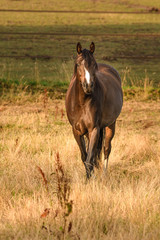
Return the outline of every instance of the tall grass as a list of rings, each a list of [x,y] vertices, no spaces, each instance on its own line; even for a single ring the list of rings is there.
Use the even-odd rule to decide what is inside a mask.
[[[61,117],[64,110],[64,100],[52,100],[44,93],[38,97],[35,102],[27,102],[21,105],[12,103],[7,105],[3,101],[0,110],[1,115],[0,124],[0,184],[1,188],[0,197],[0,239],[111,239],[143,239],[147,240],[160,238],[160,188],[159,129],[159,102],[152,102],[128,101],[124,103],[123,110],[117,122],[116,133],[110,158],[108,171],[106,177],[100,170],[95,173],[95,178],[86,183],[85,169],[81,160],[78,147],[73,137],[71,129],[65,116]],[[66,198],[64,189],[68,191]],[[37,168],[41,169],[41,173]]]

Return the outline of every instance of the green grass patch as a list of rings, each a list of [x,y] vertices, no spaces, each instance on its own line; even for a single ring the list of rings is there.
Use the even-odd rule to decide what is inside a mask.
[[[7,94],[8,89],[15,89],[11,92],[25,90],[33,93],[47,89],[51,95],[57,91],[64,93],[68,86],[73,73],[74,61],[76,54],[76,44],[79,40],[84,48],[88,48],[93,39],[96,45],[95,58],[100,62],[109,64],[116,68],[120,74],[123,83],[123,87],[127,86],[144,88],[145,82],[147,77],[147,86],[155,88],[160,88],[159,74],[160,40],[160,14],[85,14],[84,13],[78,14],[72,13],[68,14],[62,13],[39,13],[1,12],[0,23],[0,32],[5,34],[0,34],[0,48],[1,52],[0,57],[0,95]],[[54,1],[39,2],[35,1],[31,5],[26,1],[19,1],[13,2],[8,0],[4,3],[0,3],[0,8],[9,9],[9,8],[18,9],[31,9],[54,10],[62,8],[66,10],[96,10],[116,11],[148,10],[152,5],[159,8],[159,3],[155,0],[152,4],[148,0],[144,0],[140,3],[134,4],[131,0],[112,3],[109,1],[105,2],[101,1],[83,1],[79,2],[67,1],[62,1],[58,3]]]

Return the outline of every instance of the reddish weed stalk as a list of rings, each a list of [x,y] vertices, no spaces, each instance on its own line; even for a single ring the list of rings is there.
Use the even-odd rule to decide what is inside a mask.
[[[59,207],[54,211],[51,210],[53,209],[48,208],[47,207],[41,215],[41,218],[45,219],[52,212],[54,212],[53,219],[54,219],[59,216],[62,220],[58,230],[54,231],[52,231],[49,226],[49,229],[46,227],[44,222],[43,221],[42,229],[44,229],[51,234],[55,235],[58,239],[62,239],[64,240],[69,235],[71,238],[76,239],[80,239],[79,235],[76,233],[75,235],[72,231],[73,222],[68,220],[68,218],[72,212],[73,206],[73,202],[70,198],[70,190],[71,192],[70,184],[70,180],[66,173],[65,172],[62,163],[60,159],[59,152],[57,152],[55,156],[55,172],[50,175],[54,175],[55,188],[56,188],[54,192],[56,194],[58,202]],[[48,182],[46,178],[44,173],[41,168],[37,166],[38,169],[43,179],[46,190],[48,191]]]
[[[48,193],[48,182],[43,171],[42,170],[38,165],[37,168],[41,175],[46,189]]]
[[[64,170],[62,164],[60,160],[59,151],[58,153],[57,151],[55,160],[56,164],[56,171],[55,175],[57,184],[57,191],[56,191],[58,202],[60,205],[62,210],[63,224],[60,228],[61,232],[62,230],[62,236],[64,240],[67,232],[71,232],[72,226],[72,222],[71,220],[68,224],[68,216],[71,214],[73,206],[73,202],[74,201],[70,200],[70,181],[68,177],[64,172]]]
[[[43,104],[45,116],[45,118],[47,121],[48,122],[49,122],[48,113],[48,90],[46,89],[44,89],[43,96]]]
[[[47,108],[48,100],[48,93],[47,89],[44,89],[43,100],[43,104],[45,110]]]

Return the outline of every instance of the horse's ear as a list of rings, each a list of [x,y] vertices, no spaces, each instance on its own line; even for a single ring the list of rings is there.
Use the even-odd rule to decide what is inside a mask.
[[[90,46],[90,52],[93,53],[94,53],[95,49],[95,45],[93,41]]]
[[[77,44],[77,52],[79,55],[82,51],[82,47],[79,41]]]

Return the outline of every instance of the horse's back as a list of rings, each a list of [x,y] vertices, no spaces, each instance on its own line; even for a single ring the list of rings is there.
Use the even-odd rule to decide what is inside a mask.
[[[104,64],[98,64],[98,71],[96,75],[98,80],[101,91],[101,96],[102,94],[104,98],[103,105],[104,103],[103,112],[103,120],[105,126],[105,122],[112,123],[118,116],[120,114],[123,103],[123,95],[121,85],[121,79],[119,74],[112,66]]]
[[[107,76],[112,76],[112,78],[119,82],[120,86],[121,84],[121,79],[119,74],[116,69],[111,66],[107,64],[98,63],[98,71]]]
[[[104,91],[108,97],[106,97],[114,100],[115,97],[115,101],[118,101],[123,102],[123,96],[121,84],[121,79],[119,74],[116,69],[115,70],[112,66],[104,64],[98,64],[98,68],[97,77],[98,81],[101,86],[101,89],[104,89]]]

